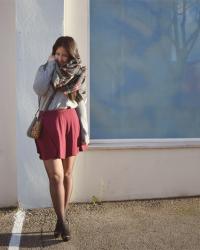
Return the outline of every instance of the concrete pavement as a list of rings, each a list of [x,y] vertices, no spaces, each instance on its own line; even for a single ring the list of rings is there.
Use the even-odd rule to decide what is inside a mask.
[[[48,249],[90,250],[123,250],[127,249],[134,250],[200,250],[200,197],[192,197],[194,198],[171,199],[143,200],[116,202],[104,202],[100,204],[84,203],[71,203],[67,214],[70,224],[72,239],[67,242],[62,242],[62,238],[54,239],[53,232],[56,221],[56,217],[53,208],[36,209],[26,210],[26,215],[23,226],[21,237],[20,249],[39,249],[43,248]],[[12,230],[13,216],[16,212],[16,209],[10,209],[6,210],[0,209],[0,249],[7,249]]]

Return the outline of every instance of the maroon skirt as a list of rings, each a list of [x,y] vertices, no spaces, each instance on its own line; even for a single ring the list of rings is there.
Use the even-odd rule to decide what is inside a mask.
[[[43,160],[54,159],[64,159],[70,156],[75,156],[80,151],[86,151],[89,145],[81,143],[81,134],[79,117],[74,108],[68,108],[66,109],[59,109],[44,111],[40,111],[39,117],[41,117],[42,123],[42,129],[40,138],[35,140],[37,151],[39,158]]]

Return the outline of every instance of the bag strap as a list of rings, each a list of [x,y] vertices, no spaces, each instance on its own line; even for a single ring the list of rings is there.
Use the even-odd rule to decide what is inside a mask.
[[[53,87],[53,93],[52,94],[49,98],[45,106],[44,107],[43,111],[46,111],[50,105],[52,101],[53,100],[56,93],[56,91]],[[40,109],[40,99],[39,101],[39,105],[37,106],[39,106],[35,114],[35,117],[39,117],[38,116]],[[50,86],[52,86],[52,83],[50,83]],[[46,99],[45,100],[46,102]]]

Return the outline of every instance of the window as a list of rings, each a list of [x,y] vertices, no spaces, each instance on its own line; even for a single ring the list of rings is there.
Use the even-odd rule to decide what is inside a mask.
[[[200,138],[200,17],[200,1],[150,0],[133,1],[129,0],[91,0],[90,5],[90,135],[91,139],[130,139],[159,138]]]

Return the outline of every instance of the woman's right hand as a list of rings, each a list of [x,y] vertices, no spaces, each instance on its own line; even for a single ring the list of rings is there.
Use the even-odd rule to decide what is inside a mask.
[[[48,59],[48,61],[52,61],[55,60],[55,56],[54,55],[50,55]]]

